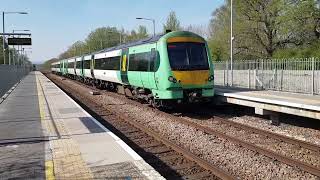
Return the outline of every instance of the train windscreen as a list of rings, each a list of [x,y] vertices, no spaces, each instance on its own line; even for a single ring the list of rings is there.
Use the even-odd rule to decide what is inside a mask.
[[[179,42],[177,43],[169,43],[168,46],[168,52],[170,64],[172,70],[208,70],[209,68],[207,53],[205,44],[203,43]]]

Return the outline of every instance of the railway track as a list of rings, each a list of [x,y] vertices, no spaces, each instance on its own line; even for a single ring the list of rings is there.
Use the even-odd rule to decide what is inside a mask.
[[[286,136],[276,133],[257,128],[247,125],[233,121],[223,119],[223,118],[218,117],[214,117],[215,120],[217,120],[222,123],[235,127],[249,131],[269,137],[283,141],[289,143],[308,149],[318,152],[320,152],[320,146],[315,144],[310,143],[306,141],[304,141],[294,138]]]
[[[221,138],[226,139],[236,144],[238,144],[246,148],[259,153],[268,157],[289,165],[295,167],[297,167],[304,171],[308,172],[317,176],[320,176],[320,170],[319,168],[304,162],[302,162],[291,157],[286,156],[278,153],[274,151],[263,148],[254,144],[233,136],[231,136],[207,126],[187,120],[183,118],[174,116],[170,114],[163,112],[158,112],[160,114],[180,123],[197,129],[204,132]],[[315,151],[319,152],[319,146],[306,142],[267,131],[245,125],[231,121],[227,121],[224,119],[215,117],[215,119],[230,126],[236,127],[240,129],[248,131],[268,137],[270,137],[282,141],[289,143]],[[132,125],[141,130],[144,128],[143,124],[138,124],[134,125],[132,121],[127,121]],[[217,173],[212,166],[210,171],[217,175],[221,172],[218,171]],[[202,167],[207,170],[210,169],[209,167],[205,167],[206,162],[202,162]],[[190,157],[195,163],[196,159],[202,160],[193,155],[194,156]],[[131,102],[127,102],[130,103],[141,104],[137,102],[125,99]],[[94,88],[87,85],[88,88],[98,90]],[[104,93],[102,90],[101,92],[103,95]],[[178,152],[181,153],[186,153],[184,152]],[[151,131],[150,133],[155,133]],[[218,176],[221,178],[223,176]]]
[[[226,139],[227,139],[233,142],[251,150],[259,153],[269,157],[270,158],[275,159],[291,166],[296,166],[300,168],[300,169],[320,177],[320,168],[314,166],[304,162],[296,160],[296,159],[289,157],[283,155],[273,151],[266,149],[260,147],[256,145],[235,137],[226,134],[209,127],[198,124],[190,121],[186,121],[185,119],[181,118],[177,118],[174,120],[178,121],[183,124],[194,127],[207,133],[213,135]],[[294,141],[291,138],[290,141]],[[317,147],[312,147],[315,148]]]
[[[51,76],[46,74],[46,76],[50,79],[72,97],[96,118],[120,137],[140,155],[144,158],[144,160],[152,166],[162,175],[167,179],[236,179],[234,176],[223,170],[200,158],[188,150],[170,141],[158,133],[147,128],[139,122],[133,121],[124,115],[116,112],[112,112],[108,110],[101,105],[94,102],[87,97],[83,95],[75,93],[74,89],[72,89]]]

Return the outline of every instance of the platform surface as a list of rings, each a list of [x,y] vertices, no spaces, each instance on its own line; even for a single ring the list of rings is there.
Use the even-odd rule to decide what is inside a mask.
[[[293,93],[276,91],[266,90],[255,90],[235,88],[231,88],[227,87],[217,86],[215,89],[215,93],[218,95],[227,97],[231,97],[259,102],[260,102],[285,106],[298,108],[315,111],[320,111],[320,96],[318,95],[313,95]]]
[[[103,126],[69,97],[52,82],[39,72],[32,72],[22,80],[9,96],[0,105],[0,175],[0,179],[16,178],[29,179],[126,179],[164,179],[159,174],[128,146],[124,142]]]

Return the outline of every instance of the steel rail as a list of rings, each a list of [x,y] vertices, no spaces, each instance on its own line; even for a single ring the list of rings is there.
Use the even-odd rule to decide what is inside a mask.
[[[152,131],[147,128],[142,124],[135,121],[131,121],[125,118],[121,118],[119,114],[117,113],[116,113],[118,117],[135,127],[146,133],[150,136],[153,137],[157,140],[170,147],[174,150],[182,154],[188,159],[195,162],[202,167],[210,171],[216,176],[222,179],[230,180],[232,179],[236,179],[238,178],[234,177],[227,172],[221,169],[202,159],[197,156],[188,150],[185,149],[177,145],[163,137],[154,131]]]
[[[224,118],[216,117],[214,118],[217,119],[223,123],[229,124],[229,125],[233,126],[247,130],[251,131],[255,133],[270,137],[286,142],[293,144],[315,151],[320,152],[320,146],[317,145],[306,141],[301,140],[276,133],[261,129],[247,125],[232,121],[223,119]]]
[[[180,123],[185,125],[190,126],[203,131],[209,134],[217,136],[231,141],[244,147],[269,157],[269,158],[276,159],[279,161],[292,166],[294,167],[296,166],[305,171],[317,176],[320,176],[320,169],[304,162],[298,161],[294,159],[276,153],[270,150],[264,149],[256,145],[247,142],[237,138],[230,136],[218,131],[202,125],[189,121],[186,120],[181,118],[176,117],[173,119],[177,121]]]

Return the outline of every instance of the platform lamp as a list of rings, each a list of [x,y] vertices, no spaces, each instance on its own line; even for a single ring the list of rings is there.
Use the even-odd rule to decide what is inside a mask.
[[[2,21],[3,25],[2,23],[3,27],[3,32],[4,34],[5,32],[5,14],[29,14],[26,12],[4,12],[3,10],[2,14],[2,18],[3,22]],[[2,36],[3,42],[3,50],[4,64],[6,64],[5,48],[5,37],[3,33],[3,38]]]
[[[145,20],[152,21],[153,25],[153,37],[155,37],[155,19],[148,18],[144,18],[138,17],[135,19],[140,20]]]

